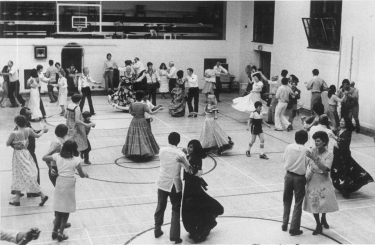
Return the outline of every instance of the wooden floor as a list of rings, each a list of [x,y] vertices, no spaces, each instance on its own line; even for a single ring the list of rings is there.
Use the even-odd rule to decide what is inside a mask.
[[[222,101],[219,105],[220,113],[218,123],[235,142],[233,150],[226,152],[220,157],[213,153],[204,160],[205,179],[208,184],[208,193],[219,201],[225,207],[225,213],[218,218],[218,226],[214,228],[205,243],[260,244],[268,243],[279,244],[353,243],[357,244],[374,243],[375,239],[374,225],[375,221],[375,186],[372,182],[352,195],[350,199],[344,199],[336,192],[340,211],[326,215],[331,228],[324,231],[324,235],[312,236],[312,230],[316,228],[312,215],[304,212],[302,218],[303,235],[295,237],[281,231],[283,183],[285,172],[283,168],[282,154],[286,146],[294,141],[294,132],[277,132],[272,129],[265,128],[265,147],[269,160],[259,160],[259,140],[254,144],[251,158],[246,157],[245,153],[250,137],[245,124],[249,114],[238,112],[231,108],[231,101],[237,94],[223,94]],[[168,205],[165,218],[164,235],[158,239],[153,238],[153,216],[157,201],[155,181],[158,175],[158,156],[146,163],[136,163],[124,158],[121,152],[131,118],[129,114],[117,110],[108,104],[105,96],[94,96],[93,102],[97,114],[92,119],[97,125],[90,133],[89,138],[93,149],[90,154],[92,165],[83,166],[90,176],[90,180],[77,177],[77,211],[69,216],[72,227],[66,230],[70,238],[63,244],[169,244],[170,205]],[[47,167],[41,159],[54,136],[54,126],[66,122],[59,114],[59,107],[49,103],[48,97],[43,97],[48,117],[46,122],[49,132],[36,141],[36,151],[40,168],[42,189],[50,198],[44,207],[38,207],[39,198],[21,198],[21,207],[9,206],[8,202],[13,200],[10,190],[12,174],[12,149],[5,146],[6,139],[14,126],[13,119],[18,113],[19,109],[7,108],[0,109],[0,156],[2,160],[0,166],[1,188],[1,227],[24,230],[32,227],[39,227],[42,231],[40,238],[30,244],[55,244],[51,237],[53,215],[53,187],[48,178]],[[158,96],[157,102],[164,105],[166,109],[155,116],[151,126],[159,146],[167,146],[167,135],[174,130],[182,135],[180,147],[186,147],[189,140],[198,139],[204,120],[203,115],[196,118],[173,118],[167,113],[169,99],[162,99]],[[375,178],[375,148],[373,138],[360,134],[353,134],[351,147],[353,157]],[[193,243],[182,226],[183,243]],[[33,123],[34,128],[40,128],[43,123]],[[201,94],[200,112],[205,98]],[[300,129],[302,124],[296,123],[295,128]]]

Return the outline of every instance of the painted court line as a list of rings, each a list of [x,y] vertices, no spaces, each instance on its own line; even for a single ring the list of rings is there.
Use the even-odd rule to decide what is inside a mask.
[[[86,227],[84,229],[89,241],[91,245],[93,245],[93,243],[89,234]]]

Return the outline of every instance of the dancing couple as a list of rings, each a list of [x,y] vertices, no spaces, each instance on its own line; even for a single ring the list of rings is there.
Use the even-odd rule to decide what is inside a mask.
[[[206,189],[207,184],[201,177],[203,173],[202,168],[202,160],[206,155],[199,141],[195,140],[188,142],[187,155],[177,147],[180,141],[180,134],[173,132],[168,136],[169,146],[161,148],[159,155],[160,159],[160,173],[156,184],[158,188],[158,204],[154,215],[155,221],[154,235],[156,239],[163,235],[161,228],[164,222],[164,214],[167,204],[168,195],[172,205],[172,213],[170,233],[170,240],[176,244],[183,243],[180,234],[180,219],[181,199],[182,201],[182,219],[185,229],[191,234],[188,236],[196,242],[205,240],[209,233],[217,225],[216,216],[224,214],[224,209],[221,204],[207,194],[202,188]],[[181,171],[184,167],[184,174],[185,186],[183,196],[182,193],[182,188]]]

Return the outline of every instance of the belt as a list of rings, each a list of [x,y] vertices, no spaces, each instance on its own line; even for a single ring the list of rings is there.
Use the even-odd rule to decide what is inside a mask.
[[[311,92],[314,93],[319,93],[320,94],[322,92]]]
[[[288,170],[287,171],[287,172],[293,175],[299,176],[302,177],[303,176],[304,178],[305,175],[302,175],[294,173]]]

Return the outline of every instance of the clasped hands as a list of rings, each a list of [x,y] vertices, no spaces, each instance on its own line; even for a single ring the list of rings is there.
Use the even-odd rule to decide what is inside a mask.
[[[179,162],[185,164],[187,161],[185,157],[181,156],[177,156],[176,159]],[[195,175],[195,176],[200,177],[203,175],[203,170],[198,170],[196,174]],[[191,168],[193,167],[189,165],[189,171],[187,171],[191,174],[195,173],[194,172],[193,168]],[[183,152],[186,152],[186,150],[184,147]]]
[[[318,158],[313,155],[311,151],[307,150],[306,152],[306,156],[314,161],[314,162],[318,160]]]

